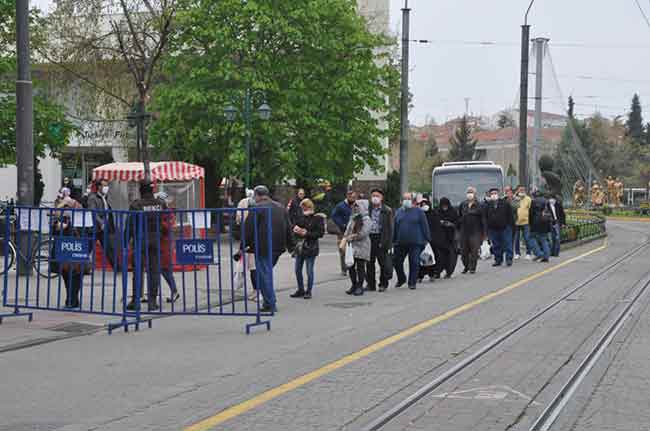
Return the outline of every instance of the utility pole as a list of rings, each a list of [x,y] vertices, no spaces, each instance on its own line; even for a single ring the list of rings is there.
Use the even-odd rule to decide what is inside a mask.
[[[401,85],[401,118],[400,123],[401,127],[400,138],[400,192],[403,194],[408,191],[408,143],[409,125],[408,116],[409,94],[409,50],[410,14],[410,10],[408,6],[408,0],[404,0],[405,2],[402,12],[402,62]]]
[[[16,106],[16,150],[17,172],[17,201],[18,205],[29,207],[34,206],[34,153],[33,130],[33,88],[31,78],[29,31],[29,0],[16,0],[16,33],[17,55]],[[31,265],[22,256],[29,256],[29,251],[32,240],[31,236],[26,233],[21,235],[18,246],[20,251],[17,266],[19,276],[29,276],[32,272]],[[31,216],[31,210],[18,211],[19,216]],[[21,224],[19,219],[17,228],[21,230]]]
[[[536,57],[536,77],[535,106],[534,129],[533,154],[532,161],[533,187],[538,188],[540,184],[539,166],[538,165],[541,139],[542,123],[542,106],[543,84],[543,63],[546,47],[549,39],[545,38],[534,38]]]
[[[465,104],[465,116],[468,117],[469,115],[469,104],[471,99],[469,97],[465,97],[467,98],[464,98]]]
[[[532,0],[525,14],[524,25],[522,25],[521,54],[520,87],[519,129],[519,181],[521,185],[529,186],[528,169],[527,138],[528,120],[528,79],[529,57],[530,26],[527,21],[528,15],[533,4],[534,0]]]

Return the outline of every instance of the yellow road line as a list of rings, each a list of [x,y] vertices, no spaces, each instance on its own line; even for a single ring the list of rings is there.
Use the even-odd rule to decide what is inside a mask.
[[[307,384],[321,377],[368,356],[403,339],[411,336],[472,309],[484,303],[511,291],[545,275],[567,266],[576,261],[601,251],[607,247],[607,240],[603,245],[590,251],[527,277],[506,287],[483,296],[475,300],[453,309],[443,314],[421,323],[373,344],[361,350],[344,357],[286,383],[262,393],[250,399],[228,408],[214,415],[185,428],[184,431],[207,431],[225,422],[249,411],[271,400]]]

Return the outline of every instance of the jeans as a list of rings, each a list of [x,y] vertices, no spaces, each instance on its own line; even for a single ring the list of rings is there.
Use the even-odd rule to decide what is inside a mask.
[[[551,255],[556,257],[559,256],[560,252],[561,230],[561,226],[558,224],[552,225],[551,238],[552,242],[551,247]]]
[[[411,244],[413,245],[397,245],[394,250],[395,268],[398,284],[403,284],[407,281],[404,269],[404,261],[408,255],[409,261],[409,267],[408,286],[416,286],[419,270],[420,255],[424,249],[424,245]]]
[[[501,230],[491,229],[488,232],[492,246],[493,253],[495,257],[495,263],[502,264],[504,255],[505,255],[506,262],[512,262],[513,258],[512,241],[512,227],[508,225]]]
[[[530,242],[530,225],[522,225],[520,226],[515,226],[514,241],[514,254],[521,255],[520,242],[521,244],[521,237],[523,234],[523,239],[526,246],[526,250],[527,254],[530,254],[532,250]]]
[[[368,289],[373,291],[376,287],[376,268],[375,263],[378,262],[380,269],[380,274],[379,287],[388,287],[388,281],[391,275],[387,273],[386,269],[387,249],[381,248],[380,239],[380,235],[375,234],[371,234],[371,256],[370,261],[367,262],[367,268],[366,272]]]
[[[531,246],[533,246],[533,251],[536,256],[546,259],[550,258],[550,249],[549,242],[548,233],[543,233],[531,232]]]
[[[169,269],[163,269],[161,273],[162,276],[169,286],[170,287],[170,291],[172,295],[177,291],[177,288],[175,280],[173,273],[173,271]]]
[[[269,307],[275,311],[276,306],[276,298],[273,286],[273,262],[277,262],[277,259],[273,256],[260,256],[256,261],[256,275],[259,280],[259,285],[264,301],[264,305]]]
[[[306,262],[307,279],[308,281],[308,286],[306,291],[311,293],[314,283],[314,268],[316,256],[307,257],[301,256],[297,256],[295,259],[295,273],[297,282],[298,290],[301,291],[305,291],[304,285],[303,272],[303,267]]]

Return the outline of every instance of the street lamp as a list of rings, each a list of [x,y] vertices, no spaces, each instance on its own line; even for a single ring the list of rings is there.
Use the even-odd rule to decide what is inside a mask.
[[[232,123],[236,121],[238,114],[242,114],[245,126],[246,162],[246,172],[245,187],[249,188],[252,186],[251,181],[251,133],[253,114],[253,100],[256,96],[262,99],[262,103],[257,109],[257,116],[263,121],[267,121],[271,118],[272,110],[266,101],[266,97],[264,92],[247,89],[243,96],[243,100],[240,100],[239,106],[243,103],[242,109],[238,109],[233,101],[233,103],[224,108],[224,115],[227,121]]]
[[[529,56],[530,30],[530,26],[528,23],[528,15],[532,7],[535,0],[531,0],[524,17],[524,23],[522,26],[521,51],[520,90],[519,127],[519,180],[521,185],[529,186],[529,176],[527,147],[528,113],[528,78]]]

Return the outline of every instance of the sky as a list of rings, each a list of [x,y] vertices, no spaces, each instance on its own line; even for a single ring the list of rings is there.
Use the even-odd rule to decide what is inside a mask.
[[[435,41],[429,44],[411,44],[410,85],[415,101],[410,116],[411,123],[420,124],[433,120],[440,123],[464,113],[466,105],[465,99],[469,97],[469,113],[479,115],[492,115],[504,109],[512,109],[518,102],[521,26],[529,0],[409,0],[411,11],[411,38]],[[626,114],[634,92],[640,93],[643,106],[650,111],[650,76],[645,74],[650,68],[650,22],[645,19],[636,2],[642,7],[646,16],[650,17],[650,0],[536,0],[529,15],[532,37],[549,37],[549,55],[545,61],[543,107],[545,111],[561,113],[570,94],[575,98],[577,115],[588,116],[596,110],[609,117]],[[401,9],[405,0],[390,0],[391,33],[401,35]],[[32,0],[33,5],[45,8],[51,6],[52,0]],[[530,76],[529,95],[533,96],[535,76]],[[479,45],[475,42],[494,42],[494,45]],[[556,74],[551,72],[550,59]]]

